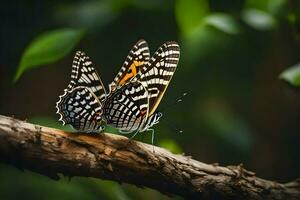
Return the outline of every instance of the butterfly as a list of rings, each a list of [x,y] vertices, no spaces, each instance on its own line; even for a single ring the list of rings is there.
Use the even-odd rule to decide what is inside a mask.
[[[109,84],[109,93],[107,93],[104,86],[89,57],[84,53],[80,51],[76,52],[73,62],[70,82],[63,94],[59,96],[59,100],[56,104],[57,111],[63,124],[71,124],[76,130],[87,132],[100,132],[104,129],[103,122],[118,129],[121,133],[128,133],[135,132],[132,138],[139,132],[147,131],[148,130],[152,131],[152,145],[154,137],[154,130],[149,128],[158,123],[162,114],[156,110],[165,92],[176,69],[179,61],[180,52],[179,45],[175,42],[166,42],[157,50],[151,58],[148,46],[145,40],[139,40],[133,47],[126,58],[120,70],[117,74],[112,83]]]

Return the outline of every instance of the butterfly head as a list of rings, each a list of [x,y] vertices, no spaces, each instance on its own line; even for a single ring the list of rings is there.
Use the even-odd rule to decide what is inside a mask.
[[[150,121],[149,122],[151,126],[152,126],[159,123],[159,119],[161,118],[163,114],[162,113],[157,111],[158,112],[156,112],[150,117]]]
[[[150,116],[149,116],[146,122],[144,128],[143,126],[142,131],[148,130],[150,128],[154,125],[159,123],[159,119],[162,117],[162,113],[160,112],[155,112]]]
[[[160,112],[157,112],[158,119],[159,118],[160,118],[164,115]]]
[[[99,130],[100,132],[104,130],[105,129],[105,125],[101,125],[99,128]]]
[[[155,112],[154,114],[149,117],[149,122],[147,123],[151,124],[151,126],[155,124],[159,123],[159,119],[162,117],[162,113],[160,112]]]
[[[155,112],[154,115],[156,115],[156,120],[158,124],[159,120],[159,119],[164,115],[160,112]]]

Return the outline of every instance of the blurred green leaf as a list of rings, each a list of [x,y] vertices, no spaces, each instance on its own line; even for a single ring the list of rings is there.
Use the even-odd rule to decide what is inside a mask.
[[[28,119],[29,122],[43,126],[45,126],[55,128],[66,131],[74,131],[74,129],[69,125],[67,125],[63,126],[61,122],[58,121],[58,116],[57,119],[55,119],[50,117],[40,116],[36,116],[38,117],[33,117]]]
[[[268,13],[257,9],[247,9],[243,11],[242,16],[242,17],[245,22],[246,23],[253,28],[261,31],[265,31],[274,29],[277,25],[277,23],[274,17]]]
[[[78,29],[57,29],[59,30],[50,31],[43,34],[35,38],[28,46],[23,53],[21,60],[14,78],[14,82],[16,82],[24,72],[30,69],[54,62],[62,58],[70,52],[75,46],[79,41],[83,35],[83,31]]]
[[[295,27],[299,27],[300,23],[300,2],[298,1],[293,1],[295,2],[291,3],[291,9],[290,7],[289,12],[287,18],[291,24],[295,25]]]
[[[126,194],[120,184],[112,181],[101,181],[94,179],[95,181],[94,187],[97,187],[101,192],[101,193],[105,194],[105,195],[108,199],[115,200],[130,200],[129,196]]]
[[[283,71],[279,76],[279,78],[286,81],[292,85],[295,86],[300,86],[300,63],[297,64]]]
[[[202,24],[203,20],[203,19],[209,12],[209,5],[207,1],[205,0],[177,0],[175,6],[175,12],[176,18],[179,28],[180,28],[183,35],[187,35],[194,31],[198,26]]]
[[[288,10],[288,5],[287,7],[288,2],[285,0],[269,0],[269,3],[268,8],[269,12],[273,14],[274,15],[278,16],[286,10]]]
[[[245,7],[247,8],[256,9],[266,12],[273,15],[278,15],[281,11],[282,10],[286,8],[287,1],[285,0],[247,0],[246,3]]]
[[[54,13],[57,20],[62,21],[67,24],[73,27],[83,27],[87,28],[91,31],[97,30],[101,28],[109,23],[118,16],[119,10],[127,6],[126,1],[122,1],[122,4],[115,5],[114,1],[79,1],[81,2],[65,3],[58,7],[58,11]]]
[[[240,27],[236,19],[232,16],[228,14],[222,13],[213,13],[213,14],[206,16],[204,19],[205,24],[212,26],[221,31],[228,34],[238,34],[240,31]]]
[[[194,32],[183,38],[182,47],[182,58],[183,62],[189,63],[186,67],[190,66],[199,67],[199,65],[195,65],[194,61],[195,62],[201,60],[207,60],[210,58],[214,59],[215,55],[224,54],[224,52],[228,51],[228,47],[235,41],[233,35],[225,33],[214,27],[206,25],[207,26],[199,26]]]
[[[94,178],[89,178],[77,177],[72,179],[72,184],[77,184],[81,187],[86,189],[90,191],[87,192],[94,194],[95,196],[102,197],[102,196],[106,198],[99,198],[97,199],[117,200],[130,200],[129,196],[126,193],[122,186],[118,183],[113,181],[109,181],[101,180]]]
[[[46,199],[44,200],[61,199],[72,200],[87,199],[91,200],[95,199],[120,200],[128,200],[130,199],[126,194],[123,189],[118,183],[111,181],[105,181],[93,178],[77,177],[70,179],[66,177],[61,176],[59,181],[55,181],[39,174],[28,171],[22,171],[10,166],[6,165],[0,164],[0,173],[1,179],[0,186],[0,195],[2,199],[21,199],[25,196],[29,199]],[[15,193],[11,191],[11,188],[14,188]]]
[[[159,142],[159,146],[160,146],[169,150],[173,153],[174,153],[178,154],[182,152],[182,150],[180,146],[173,140],[169,139],[164,139],[160,141]]]

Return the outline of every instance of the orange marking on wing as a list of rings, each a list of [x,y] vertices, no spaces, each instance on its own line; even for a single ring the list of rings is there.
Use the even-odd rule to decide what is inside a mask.
[[[134,60],[132,64],[130,65],[129,70],[131,72],[127,72],[120,80],[118,84],[121,86],[125,84],[128,80],[135,76],[138,72],[137,68],[142,66],[145,63],[142,61],[138,61]]]

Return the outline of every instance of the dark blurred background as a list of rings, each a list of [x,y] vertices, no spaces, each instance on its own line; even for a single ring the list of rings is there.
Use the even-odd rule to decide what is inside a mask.
[[[181,59],[174,77],[158,109],[163,111],[164,116],[159,124],[155,126],[155,145],[162,146],[176,153],[183,153],[203,162],[224,165],[234,165],[243,163],[246,168],[256,172],[258,177],[284,182],[300,177],[300,134],[299,130],[300,114],[300,90],[279,79],[279,74],[286,69],[300,62],[300,2],[295,0],[164,0],[143,1],[139,0],[65,1],[47,1],[37,0],[19,1],[12,0],[0,2],[1,35],[0,40],[0,114],[10,116],[53,127],[59,127],[58,117],[55,113],[55,103],[69,81],[73,55],[76,50],[84,50],[92,59],[106,86],[112,81],[134,43],[143,37],[148,43],[152,53],[163,43],[169,40],[176,40],[181,45]],[[163,199],[170,198],[149,189],[140,189],[133,186],[88,178],[66,178],[56,181],[27,171],[23,172],[13,167],[0,164],[0,199],[17,199],[21,198],[40,199]],[[25,50],[29,44],[42,34],[65,28],[85,30],[80,39],[64,56],[54,62],[39,65],[27,71],[13,84],[13,79]],[[151,134],[141,133],[135,139],[151,143]],[[172,103],[184,93],[188,93],[181,103]]]

